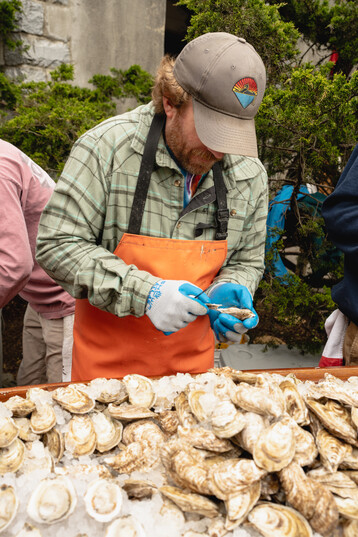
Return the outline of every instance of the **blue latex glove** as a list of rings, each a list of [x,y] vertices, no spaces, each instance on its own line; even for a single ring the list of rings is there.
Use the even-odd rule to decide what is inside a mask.
[[[210,302],[209,297],[198,287],[184,280],[161,280],[152,287],[148,295],[145,313],[157,329],[162,331],[167,335],[177,331],[196,319],[200,315],[206,315],[209,311],[205,304]]]
[[[223,307],[234,307],[250,309],[255,315],[254,317],[241,321],[231,315],[221,313],[215,310],[209,310],[209,314],[211,326],[214,331],[218,341],[230,340],[239,342],[243,333],[250,329],[254,328],[258,324],[259,320],[258,316],[253,306],[252,296],[247,287],[242,285],[229,283],[224,283],[219,285],[209,293],[210,299],[213,304],[219,304]]]

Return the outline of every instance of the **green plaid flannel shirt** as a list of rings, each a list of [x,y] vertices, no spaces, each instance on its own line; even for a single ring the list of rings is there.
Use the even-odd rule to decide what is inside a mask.
[[[138,317],[144,314],[147,297],[151,287],[160,279],[132,265],[128,265],[113,254],[123,234],[126,233],[145,142],[154,113],[154,106],[150,103],[125,114],[108,119],[81,136],[74,145],[54,192],[44,211],[40,222],[37,243],[37,260],[47,273],[76,298],[87,298],[92,305],[121,317],[131,314]],[[228,226],[228,252],[224,265],[213,283],[228,282],[246,285],[253,295],[263,274],[268,199],[267,174],[259,159],[239,156],[226,155],[223,160],[223,173],[230,216]],[[184,179],[178,167],[169,154],[161,135],[156,153],[156,166],[152,175],[140,233],[152,237],[193,240],[196,226],[200,222],[208,225],[196,240],[214,240],[216,228],[215,217],[216,209],[213,176],[211,171],[198,189],[190,205],[183,212]],[[206,205],[196,203],[195,199],[200,193],[209,189]]]

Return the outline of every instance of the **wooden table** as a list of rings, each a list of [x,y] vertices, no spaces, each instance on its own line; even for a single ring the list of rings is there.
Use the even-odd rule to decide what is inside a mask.
[[[294,374],[299,380],[306,380],[317,381],[323,377],[325,373],[331,374],[343,380],[347,380],[350,376],[358,376],[358,366],[343,366],[345,367],[315,368],[300,368],[294,369],[290,368],[282,369],[252,370],[245,370],[245,373],[261,373],[264,371],[270,373],[274,373],[283,375]],[[0,402],[3,402],[15,395],[26,397],[26,393],[28,389],[33,387],[42,388],[46,390],[51,391],[59,387],[63,387],[68,386],[72,382],[62,382],[64,383],[50,384],[44,384],[28,386],[19,386],[0,389]],[[85,384],[90,381],[83,381]]]

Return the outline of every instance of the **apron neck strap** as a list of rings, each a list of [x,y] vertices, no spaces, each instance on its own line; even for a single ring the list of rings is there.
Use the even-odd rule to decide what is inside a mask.
[[[150,181],[155,161],[155,155],[159,140],[161,134],[165,123],[165,114],[155,114],[152,121],[145,145],[142,159],[137,183],[132,206],[127,232],[130,234],[135,234],[139,235]]]
[[[155,159],[155,155],[159,140],[161,134],[165,123],[165,114],[155,114],[152,121],[145,145],[135,192],[129,221],[127,233],[132,234],[139,235],[152,172],[154,167]],[[227,206],[226,192],[227,192],[224,182],[221,167],[219,163],[215,163],[213,167],[213,174],[216,196],[217,206],[217,227],[215,240],[225,240],[227,237],[227,232],[229,216],[229,212]]]
[[[217,209],[217,227],[215,239],[218,240],[224,240],[227,238],[228,232],[229,211],[227,207],[227,195],[226,197],[227,190],[224,181],[220,164],[216,162],[213,167],[213,175],[216,195]]]

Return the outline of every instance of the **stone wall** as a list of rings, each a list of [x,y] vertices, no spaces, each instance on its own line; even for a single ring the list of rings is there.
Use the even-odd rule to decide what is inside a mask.
[[[5,48],[0,52],[0,62],[5,73],[12,78],[20,77],[34,81],[46,81],[50,79],[49,72],[62,63],[70,63],[74,65],[76,85],[87,86],[90,78],[96,73],[110,74],[110,68],[125,69],[134,64],[138,64],[153,75],[164,51],[166,0],[22,0],[23,12],[19,20],[19,36],[26,48],[22,51]]]

